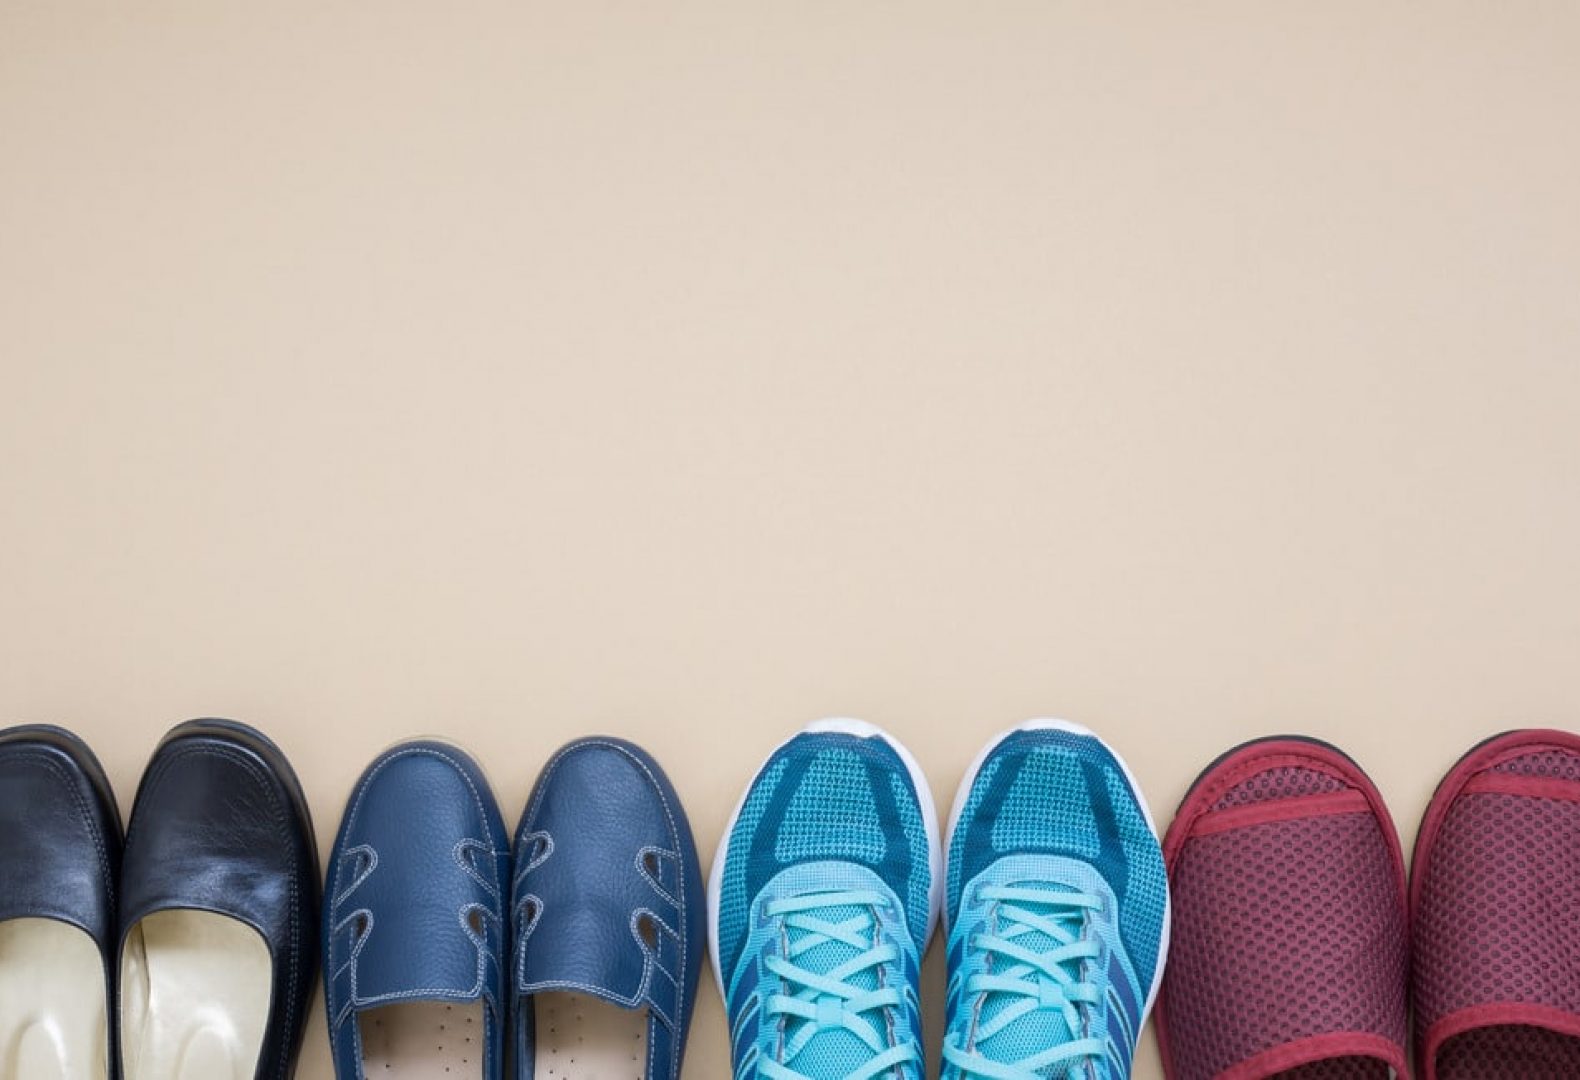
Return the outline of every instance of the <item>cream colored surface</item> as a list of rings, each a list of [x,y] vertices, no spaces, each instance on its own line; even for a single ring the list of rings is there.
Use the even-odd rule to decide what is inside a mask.
[[[628,1010],[581,994],[551,993],[535,996],[535,1080],[645,1080],[648,1076],[647,1010]]]
[[[107,1006],[104,968],[95,942],[85,931],[60,921],[38,918],[0,920],[0,1077],[4,1080],[103,1080],[107,1075]]]
[[[253,1080],[270,1012],[272,969],[267,945],[259,933],[239,920],[207,911],[164,910],[144,917],[128,932],[122,949],[119,987],[121,1053],[125,1080]]]
[[[945,798],[983,739],[1026,716],[1061,714],[1097,729],[1129,758],[1164,822],[1196,769],[1235,740],[1282,729],[1335,738],[1373,772],[1409,837],[1433,783],[1472,740],[1508,725],[1580,721],[1580,6],[1564,3],[1087,4],[848,3],[100,4],[0,1],[0,714],[70,724],[97,748],[128,807],[144,760],[166,725],[205,712],[259,723],[290,753],[313,804],[325,852],[358,770],[396,737],[438,730],[481,755],[512,823],[538,770],[561,741],[594,730],[635,737],[666,763],[710,852],[741,785],[771,746],[808,719],[845,712],[880,723],[908,742]],[[704,979],[686,1080],[724,1076],[727,1037],[716,993]],[[302,1076],[330,1076],[321,1011],[312,1018]],[[925,971],[932,1042],[941,1037],[941,949]],[[1160,1076],[1149,1040],[1136,1076]]]
[[[481,1076],[482,1046],[482,1006],[476,1004],[459,1007],[448,1003],[419,1001],[385,1006],[358,1014],[361,1035],[364,1074],[389,1080],[443,1080],[447,1077]]]

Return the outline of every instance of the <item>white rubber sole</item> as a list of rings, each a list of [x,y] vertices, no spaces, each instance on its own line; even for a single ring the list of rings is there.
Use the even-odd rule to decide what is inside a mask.
[[[940,840],[937,808],[925,775],[915,758],[903,744],[876,725],[853,718],[828,718],[813,723],[782,743],[764,760],[764,764],[799,735],[810,733],[832,733],[852,735],[861,738],[880,737],[892,748],[905,766],[918,796],[927,840],[931,880],[927,928],[924,946],[931,941],[940,915],[944,886],[942,848]],[[747,797],[761,772],[761,767],[746,786],[732,813],[718,846],[710,870],[707,892],[710,954],[713,973],[720,995],[728,1009],[727,991],[719,946],[719,922],[724,864],[730,840]]]
[[[1149,829],[1161,842],[1161,836],[1141,787],[1125,759],[1110,745],[1084,726],[1062,719],[1033,719],[1000,733],[985,744],[968,768],[956,792],[947,826],[946,843],[952,845],[955,832],[974,783],[990,755],[1010,736],[1025,731],[1058,731],[1097,740],[1118,763],[1141,809]],[[1138,1035],[1154,1005],[1161,986],[1170,943],[1171,921],[1171,897],[1166,887],[1161,940],[1153,979],[1138,1028]]]

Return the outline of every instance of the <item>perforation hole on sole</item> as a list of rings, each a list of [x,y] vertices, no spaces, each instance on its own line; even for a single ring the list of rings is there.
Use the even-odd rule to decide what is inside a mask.
[[[368,1076],[402,1080],[441,1080],[481,1075],[483,1024],[481,1003],[410,1002],[373,1009],[361,1014],[358,1019],[363,1051],[363,1067]]]
[[[571,993],[551,993],[534,996],[536,1035],[535,1077],[539,1080],[647,1080],[647,1010],[627,1010],[592,997]]]

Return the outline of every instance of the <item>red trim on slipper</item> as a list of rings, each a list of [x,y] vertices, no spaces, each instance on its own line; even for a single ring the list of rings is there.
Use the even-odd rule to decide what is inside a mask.
[[[1580,781],[1559,778],[1486,771],[1473,775],[1460,789],[1460,795],[1485,794],[1499,794],[1541,799],[1580,802]]]
[[[1191,837],[1202,837],[1257,825],[1351,813],[1367,813],[1370,807],[1363,792],[1351,790],[1279,799],[1207,812],[1197,818],[1191,830]]]

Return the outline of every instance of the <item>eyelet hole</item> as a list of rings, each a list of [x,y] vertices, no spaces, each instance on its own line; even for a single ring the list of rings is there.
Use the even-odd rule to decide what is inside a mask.
[[[650,850],[643,853],[642,859],[642,863],[645,870],[650,876],[657,878],[660,872],[660,864],[658,856],[656,852]]]
[[[470,929],[476,934],[481,935],[484,933],[485,925],[482,910],[475,907],[469,910],[467,914],[467,923]]]
[[[650,949],[656,950],[658,943],[658,931],[654,919],[649,915],[645,913],[638,917],[637,924],[637,931],[644,944]]]

